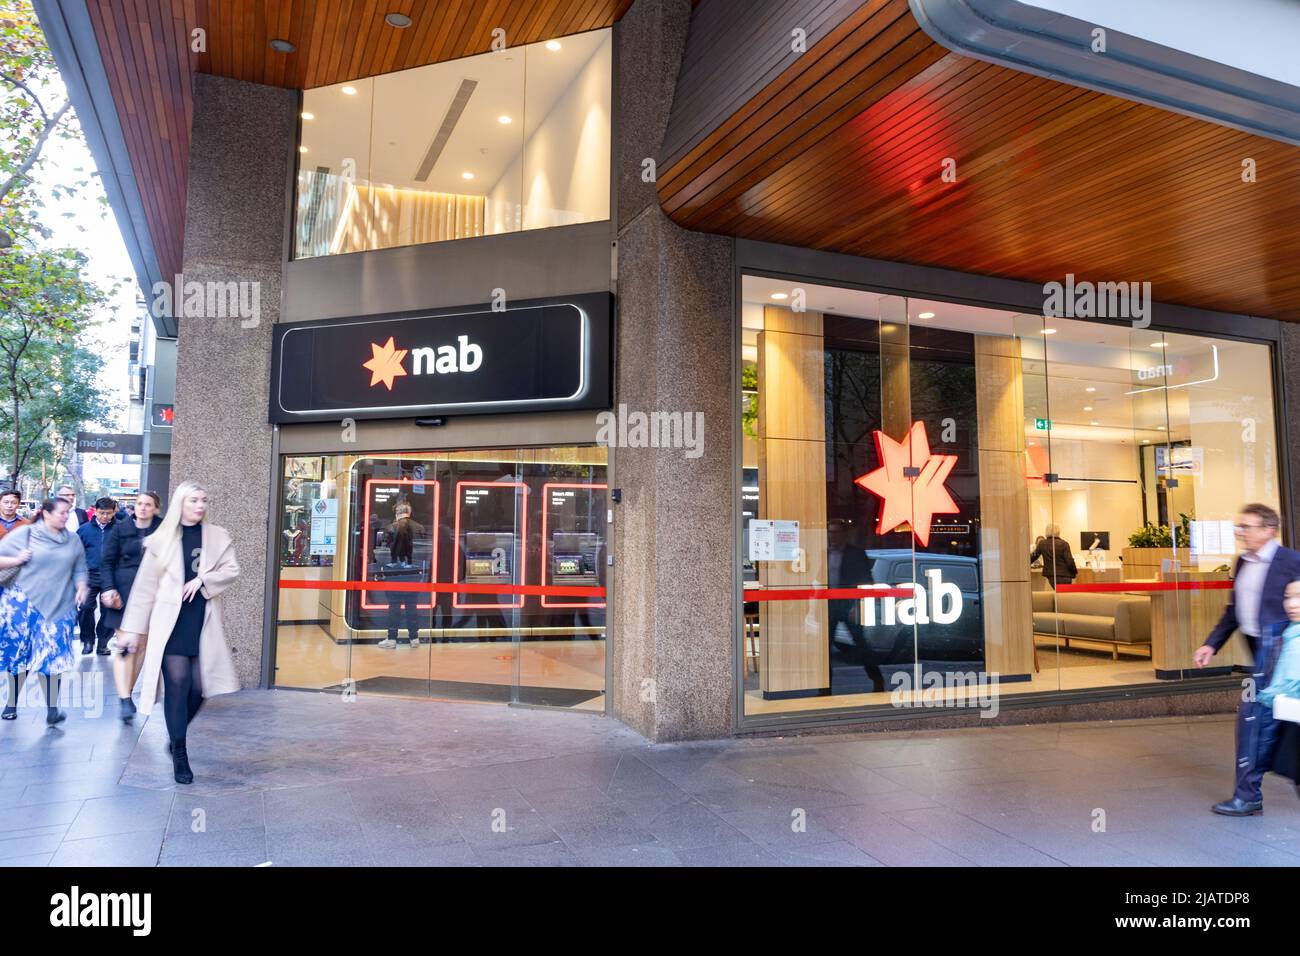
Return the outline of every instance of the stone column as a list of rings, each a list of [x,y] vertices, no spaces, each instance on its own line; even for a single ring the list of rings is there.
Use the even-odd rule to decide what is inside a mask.
[[[613,453],[613,484],[623,490],[612,533],[615,595],[609,624],[613,674],[609,692],[613,714],[654,741],[727,736],[735,730],[736,650],[739,644],[734,597],[735,556],[735,419],[740,404],[735,382],[733,275],[734,245],[730,239],[682,230],[661,213],[653,183],[642,182],[643,159],[659,157],[690,15],[690,0],[638,0],[619,25],[619,122],[615,181],[619,184],[617,402],[629,412],[703,413],[703,454],[688,459],[684,448],[616,448]]]
[[[288,175],[295,139],[297,95],[292,91],[200,74],[194,77],[192,130],[184,239],[184,283],[204,283],[204,310],[198,317],[180,309],[187,289],[173,289],[177,322],[175,419],[170,476],[171,489],[184,480],[196,480],[209,490],[211,521],[226,528],[233,538],[242,574],[223,598],[226,630],[244,686],[256,686],[260,680],[269,506],[272,483],[272,431],[267,419],[272,324],[279,318]],[[257,305],[257,318],[242,318],[228,303],[241,301]]]

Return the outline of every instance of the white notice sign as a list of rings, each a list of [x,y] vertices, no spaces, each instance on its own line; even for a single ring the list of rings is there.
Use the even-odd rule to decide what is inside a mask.
[[[799,521],[751,519],[749,523],[749,558],[750,562],[765,561],[792,561],[796,559],[799,549]]]
[[[336,552],[336,536],[338,516],[338,499],[317,499],[311,506],[310,555],[333,556]]]

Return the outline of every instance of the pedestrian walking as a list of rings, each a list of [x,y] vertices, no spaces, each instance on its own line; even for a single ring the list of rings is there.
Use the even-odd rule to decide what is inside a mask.
[[[20,516],[21,495],[17,490],[8,489],[0,493],[0,539],[17,527],[30,524],[30,520]]]
[[[1283,603],[1288,622],[1270,625],[1270,637],[1277,648],[1276,661],[1272,668],[1272,678],[1258,696],[1259,705],[1270,709],[1280,727],[1272,769],[1278,774],[1293,780],[1300,795],[1300,725],[1294,714],[1283,714],[1289,719],[1278,719],[1279,698],[1290,698],[1282,701],[1293,706],[1300,698],[1300,579],[1287,583]]]
[[[187,480],[179,485],[160,525],[144,543],[144,555],[134,580],[119,632],[131,640],[146,638],[139,707],[140,713],[151,714],[161,683],[164,714],[171,745],[175,781],[182,784],[192,783],[194,777],[188,761],[186,730],[206,698],[239,690],[239,682],[224,634],[221,610],[223,592],[236,580],[239,570],[229,533],[207,522],[208,496],[203,486]]]
[[[1234,567],[1232,597],[1217,625],[1192,657],[1197,668],[1205,667],[1238,629],[1249,645],[1254,661],[1251,674],[1257,687],[1267,686],[1271,678],[1280,635],[1276,625],[1288,622],[1283,600],[1288,584],[1300,577],[1300,552],[1281,546],[1276,538],[1280,522],[1279,514],[1269,506],[1257,503],[1244,506],[1234,529],[1243,550]],[[1263,813],[1261,780],[1272,767],[1281,729],[1272,712],[1258,701],[1258,695],[1245,695],[1238,707],[1236,734],[1236,784],[1233,797],[1211,807],[1214,813],[1231,816],[1246,816]]]
[[[66,529],[70,505],[62,499],[49,499],[42,504],[40,516],[31,524],[14,529],[0,541],[0,582],[11,577],[0,596],[0,667],[8,677],[9,700],[0,718],[14,720],[25,674],[35,672],[41,681],[47,704],[46,724],[55,725],[67,717],[58,707],[59,676],[75,667],[73,645],[78,606],[88,599],[88,578],[84,549],[78,538]]]
[[[137,572],[142,561],[144,540],[162,524],[160,496],[154,491],[141,491],[137,498],[133,516],[129,519],[116,522],[104,543],[101,559],[102,589],[100,595],[101,623],[111,630],[119,629]],[[141,636],[127,637],[119,633],[116,638],[116,653],[113,657],[113,672],[120,703],[120,717],[129,722],[136,712],[132,692],[143,662],[147,637]]]
[[[101,613],[98,624],[95,616],[99,605],[99,595],[102,589],[101,562],[104,541],[118,521],[117,502],[110,497],[102,497],[95,502],[93,518],[77,528],[76,533],[85,548],[87,570],[89,577],[89,598],[81,609],[79,621],[82,654],[96,653],[101,656],[107,656],[109,652],[108,644],[113,630],[106,626]]]

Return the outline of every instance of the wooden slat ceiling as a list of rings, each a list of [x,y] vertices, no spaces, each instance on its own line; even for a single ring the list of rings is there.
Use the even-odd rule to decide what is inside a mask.
[[[342,82],[490,51],[494,28],[505,29],[507,44],[514,46],[610,26],[626,12],[633,0],[86,0],[131,158],[162,274],[170,275],[181,270],[193,72],[203,72],[263,84],[302,89]],[[206,53],[191,53],[189,32],[197,26],[206,29]],[[407,29],[395,29],[384,22],[387,13],[404,13],[414,21]],[[287,39],[298,48],[293,54],[276,53],[268,45],[272,38]]]
[[[910,16],[906,0],[867,3],[658,178],[662,207],[680,225],[697,230],[1038,282],[1062,280],[1067,272],[1080,279],[1151,281],[1158,301],[1300,321],[1300,149],[1166,111],[959,56],[931,41]],[[944,183],[940,174],[946,157],[957,160],[957,182]],[[1256,160],[1257,182],[1242,182],[1242,162]]]

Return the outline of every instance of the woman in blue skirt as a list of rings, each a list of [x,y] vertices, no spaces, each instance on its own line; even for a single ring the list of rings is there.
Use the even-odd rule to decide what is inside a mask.
[[[58,676],[75,668],[74,643],[77,607],[88,598],[88,575],[84,548],[79,538],[66,529],[70,505],[59,498],[44,501],[37,521],[8,533],[0,543],[0,570],[21,567],[16,577],[0,594],[0,668],[8,677],[9,698],[0,718],[11,721],[17,717],[17,704],[26,672],[39,674],[47,703],[47,724],[57,724],[67,716],[58,707]]]

